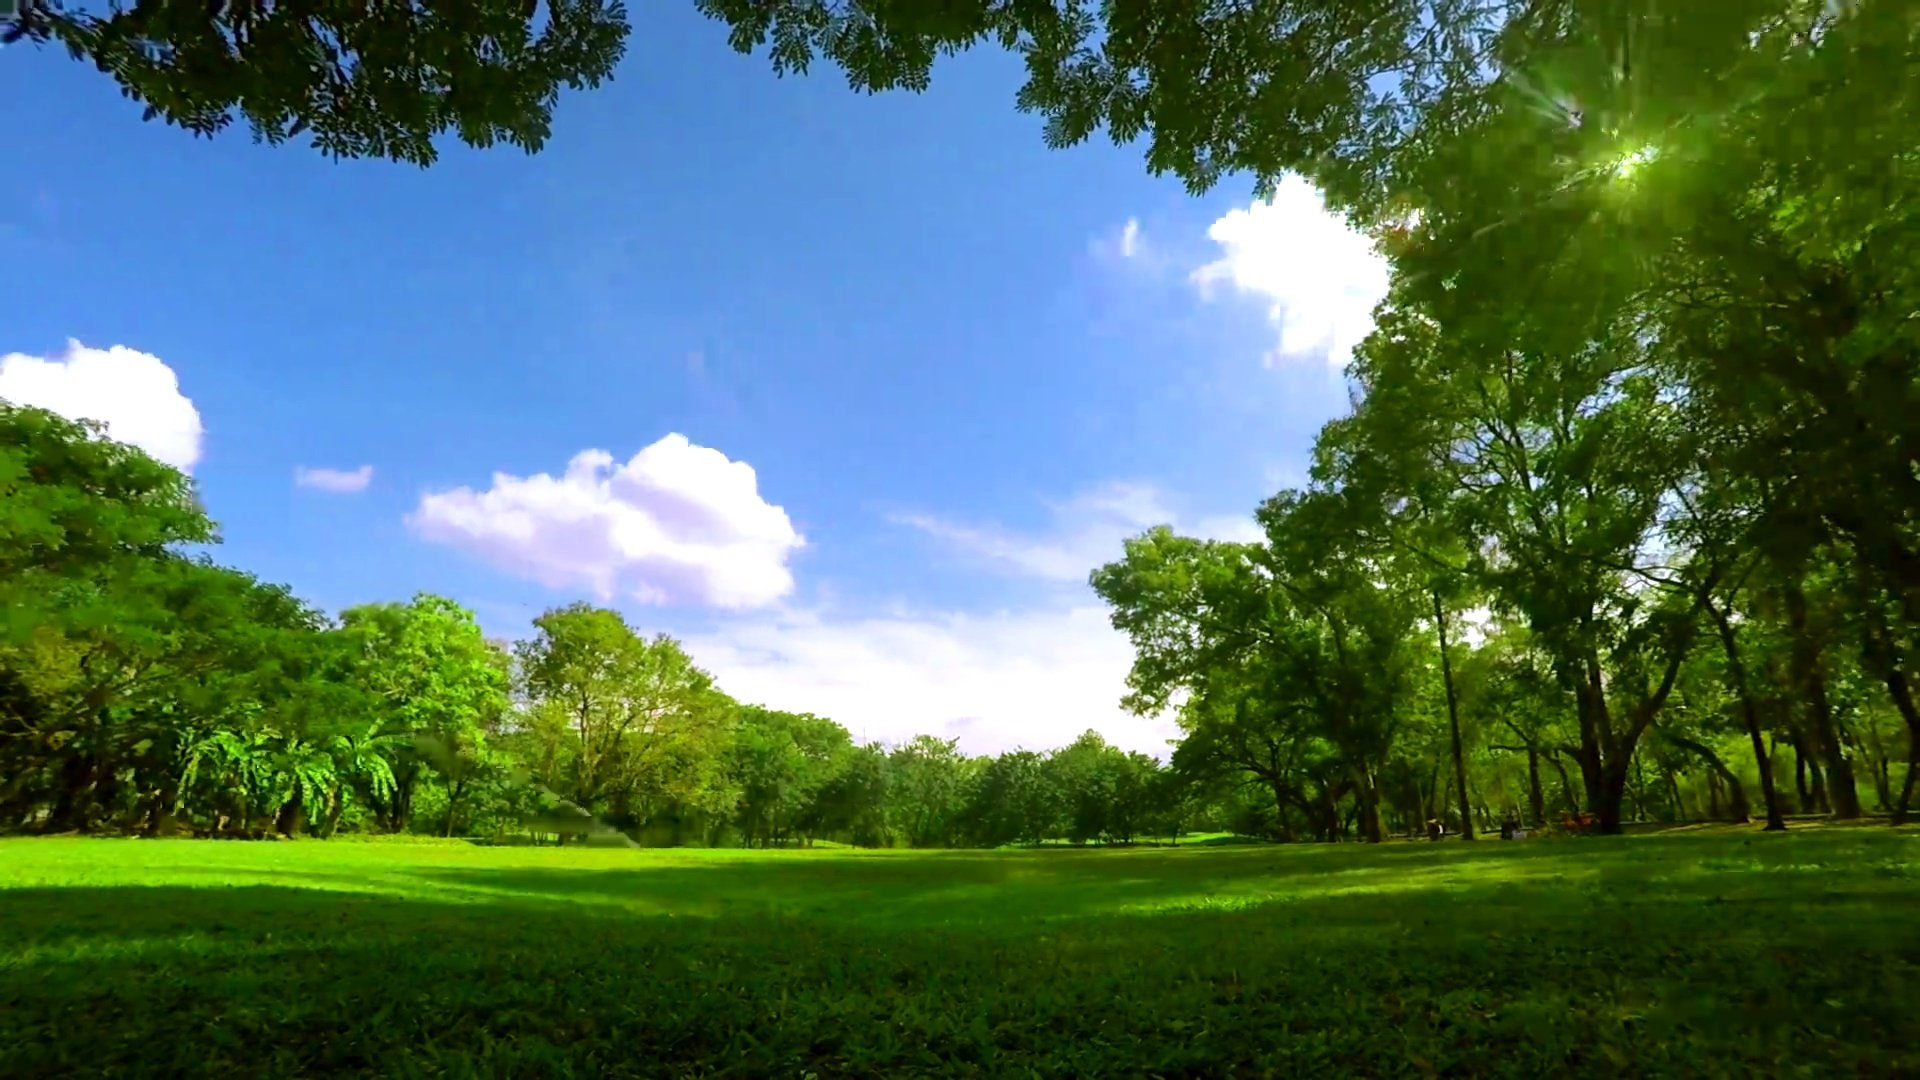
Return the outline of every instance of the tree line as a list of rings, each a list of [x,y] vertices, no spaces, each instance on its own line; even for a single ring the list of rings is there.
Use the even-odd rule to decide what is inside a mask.
[[[345,832],[564,837],[619,833],[648,843],[783,846],[829,840],[865,846],[983,846],[1050,841],[1128,843],[1143,835],[1174,836],[1202,818],[1175,778],[1155,758],[1114,748],[1092,731],[1062,749],[970,758],[951,740],[922,736],[895,746],[863,744],[831,719],[743,704],[728,697],[670,636],[644,636],[615,611],[577,603],[544,612],[522,642],[488,640],[470,612],[440,596],[356,606],[330,618],[285,590],[211,561],[203,552],[216,533],[185,476],[90,424],[0,401],[0,609],[0,830],[27,832],[99,831],[153,835],[330,837]]]

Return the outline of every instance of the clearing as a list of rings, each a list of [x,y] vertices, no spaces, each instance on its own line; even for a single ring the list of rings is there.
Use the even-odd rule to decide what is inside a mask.
[[[1154,1076],[1919,1074],[1920,831],[1817,826],[1782,835],[1719,828],[1622,838],[1427,844],[968,852],[727,851],[488,848],[459,843],[243,842],[48,839],[0,841],[0,1075],[275,1076],[323,1073],[458,1076]]]

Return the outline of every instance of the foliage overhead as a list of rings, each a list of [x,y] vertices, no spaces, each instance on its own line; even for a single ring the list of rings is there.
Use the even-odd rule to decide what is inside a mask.
[[[561,89],[595,88],[609,77],[624,51],[629,25],[619,0],[485,0],[455,4],[405,0],[370,4],[353,2],[290,3],[285,0],[221,0],[199,5],[142,0],[98,14],[75,4],[44,1],[26,4],[9,30],[0,22],[0,37],[55,44],[114,79],[125,96],[144,107],[144,115],[207,137],[242,119],[258,141],[277,144],[305,134],[321,153],[337,158],[379,157],[428,166],[438,155],[436,139],[450,133],[474,148],[506,143],[534,153],[545,145]]]

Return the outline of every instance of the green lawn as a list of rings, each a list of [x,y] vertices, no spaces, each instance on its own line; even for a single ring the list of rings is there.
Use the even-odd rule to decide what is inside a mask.
[[[0,1076],[279,1076],[350,1073],[420,1076],[1287,1076],[1384,1075],[1920,1075],[1920,832],[1809,827],[1786,836],[1724,831],[1561,841],[969,853],[637,851],[422,844],[63,840],[0,841]]]

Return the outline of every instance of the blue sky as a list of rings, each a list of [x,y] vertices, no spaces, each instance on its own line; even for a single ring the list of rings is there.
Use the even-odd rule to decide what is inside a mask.
[[[294,588],[328,609],[434,590],[471,606],[492,633],[517,636],[540,608],[581,598],[613,603],[643,629],[673,632],[738,697],[831,715],[871,738],[950,733],[975,751],[1058,745],[1091,725],[1131,748],[1158,750],[1169,729],[1117,712],[1129,652],[1084,586],[1085,573],[1148,523],[1237,536],[1260,497],[1299,473],[1314,430],[1346,402],[1337,366],[1385,280],[1377,262],[1297,185],[1254,207],[1242,183],[1198,199],[1145,173],[1137,148],[1045,149],[1037,120],[1013,111],[1018,61],[986,50],[941,65],[929,94],[859,97],[830,72],[779,81],[687,6],[648,17],[611,87],[564,100],[542,154],[449,148],[430,171],[382,162],[333,163],[302,147],[260,148],[239,132],[209,141],[147,123],[102,75],[57,53],[6,50],[0,88],[13,102],[0,155],[11,198],[0,206],[0,253],[16,284],[0,324],[0,395],[107,420],[113,432],[191,469],[226,537],[221,559]],[[598,470],[566,471],[582,451],[604,451]]]

